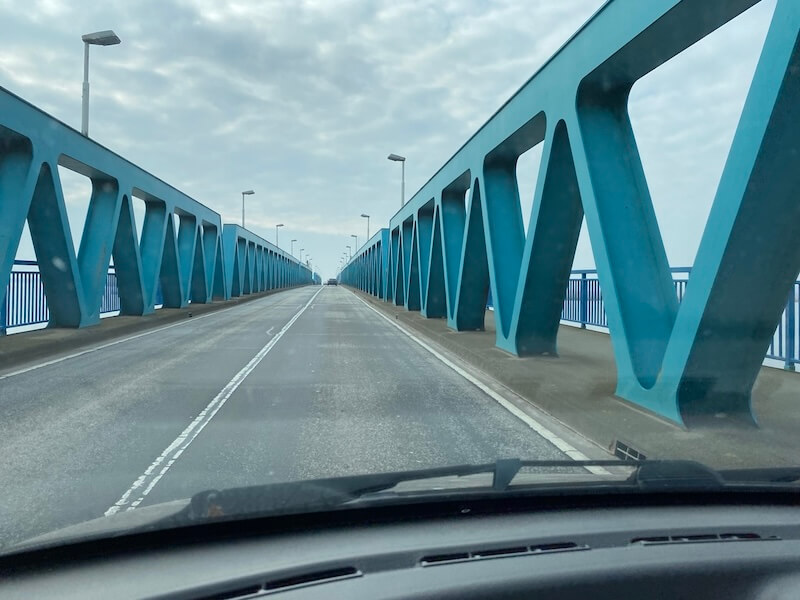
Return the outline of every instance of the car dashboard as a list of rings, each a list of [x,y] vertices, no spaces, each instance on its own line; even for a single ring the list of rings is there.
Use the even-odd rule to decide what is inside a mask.
[[[467,504],[453,505],[441,514],[409,511],[400,519],[371,518],[340,523],[317,521],[316,526],[288,516],[293,525],[286,531],[240,530],[235,534],[209,530],[177,542],[166,532],[159,538],[113,541],[114,548],[86,544],[78,551],[46,550],[0,560],[0,598],[58,597],[63,598],[113,597],[210,599],[273,596],[282,600],[321,598],[369,598],[402,599],[441,598],[558,598],[562,600],[594,598],[679,598],[774,599],[800,597],[800,510],[793,505],[723,504],[712,505],[572,507],[568,509],[512,510],[505,513],[487,513]]]

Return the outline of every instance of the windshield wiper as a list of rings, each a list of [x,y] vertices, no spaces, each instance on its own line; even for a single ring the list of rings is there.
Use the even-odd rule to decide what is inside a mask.
[[[223,519],[235,520],[332,511],[343,508],[372,506],[378,503],[402,503],[405,499],[459,499],[461,494],[501,497],[510,492],[524,494],[580,493],[590,489],[601,492],[713,492],[721,490],[769,491],[800,490],[795,482],[800,480],[800,467],[745,469],[717,471],[698,462],[682,460],[593,460],[589,461],[555,460],[534,461],[511,458],[486,464],[466,465],[269,484],[219,490],[207,490],[194,495],[189,502],[179,501],[122,512],[102,519],[110,521],[103,525],[100,519],[89,521],[89,530],[81,531],[74,526],[64,533],[65,538],[88,540],[115,535],[126,535],[212,522]],[[462,486],[448,488],[448,481],[432,483],[430,488],[413,487],[409,490],[391,490],[405,482],[419,482],[449,477],[456,478],[492,473],[491,487],[483,481],[469,480]],[[526,478],[515,479],[524,468],[545,469],[542,480]],[[45,540],[32,540],[27,543],[37,547],[63,543],[65,539],[52,535]],[[586,470],[586,478],[564,478],[562,469],[582,469]],[[610,474],[598,476],[592,467],[605,467]],[[152,511],[153,519],[141,518],[142,511]],[[182,507],[174,512],[169,504],[177,504]],[[16,548],[24,549],[25,542]]]
[[[562,469],[577,469],[591,467],[632,468],[633,472],[626,478],[612,479],[610,483],[615,486],[642,489],[722,488],[726,483],[716,471],[700,463],[689,461],[655,460],[637,461],[603,460],[580,461],[566,460],[524,460],[512,458],[485,464],[452,466],[417,470],[268,484],[221,490],[207,490],[194,495],[187,507],[169,519],[184,523],[230,516],[254,515],[293,514],[333,509],[371,495],[390,490],[402,483],[447,477],[461,477],[492,472],[492,485],[475,487],[496,493],[502,493],[509,490],[510,484],[523,468]],[[536,489],[536,484],[524,486],[515,485],[513,489]],[[587,472],[588,477],[597,477]]]
[[[719,471],[720,476],[727,482],[748,483],[794,483],[800,480],[800,467],[774,467],[756,468],[728,469]]]

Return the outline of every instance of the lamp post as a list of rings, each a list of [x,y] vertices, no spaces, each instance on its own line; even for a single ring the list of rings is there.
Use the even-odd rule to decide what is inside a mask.
[[[253,195],[255,192],[252,190],[246,190],[248,191],[243,191],[241,192],[242,196],[242,228],[245,228],[245,196],[249,195]]]
[[[279,228],[284,227],[284,224],[280,223],[282,224],[278,224],[275,226],[276,230],[276,247],[280,248],[279,247]]]
[[[352,233],[350,237],[354,238],[355,242],[355,247],[357,251],[359,247],[358,242],[358,236]]]
[[[293,257],[293,246],[296,241],[297,243],[297,240],[296,239],[292,239],[290,242],[290,253]]]
[[[406,159],[405,157],[395,154],[391,154],[387,157],[388,160],[401,163],[401,201],[400,206],[403,207],[405,202],[404,197],[404,167]]]
[[[300,256],[299,258],[302,263],[302,256],[305,249],[302,248],[299,250]]]
[[[367,222],[367,235],[366,239],[369,240],[370,238],[370,230],[369,223],[370,215],[361,213],[361,218],[366,218]]]
[[[349,252],[349,256],[348,260],[351,260],[352,258],[352,250],[351,246],[347,245],[346,248],[347,248]]]
[[[82,112],[81,133],[88,138],[89,114],[89,81],[88,77],[89,61],[89,45],[107,46],[121,44],[120,38],[111,30],[106,30],[87,34],[84,34],[81,39],[84,43],[84,73],[82,91]]]

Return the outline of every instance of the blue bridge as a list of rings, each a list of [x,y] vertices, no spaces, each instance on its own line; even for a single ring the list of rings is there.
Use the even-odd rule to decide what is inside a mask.
[[[6,288],[26,218],[37,257],[42,286],[48,298],[48,322],[54,327],[82,327],[98,323],[106,288],[108,267],[113,257],[120,312],[125,315],[145,315],[154,312],[157,292],[164,307],[176,307],[227,299],[244,294],[311,283],[315,277],[307,266],[253,233],[235,225],[223,225],[219,214],[8,92],[0,88],[0,283]],[[59,165],[92,179],[92,194],[78,253],[74,249],[59,174]],[[147,203],[141,238],[137,239],[132,203],[134,195]]]
[[[757,0],[609,0],[343,265],[336,286],[325,286],[309,266],[247,229],[223,222],[219,213],[0,87],[0,334],[39,323],[44,329],[0,337],[0,456],[20,456],[19,472],[38,473],[35,479],[0,475],[10,512],[0,512],[0,532],[20,538],[48,528],[43,513],[62,524],[181,497],[193,482],[203,489],[277,480],[333,475],[329,468],[364,472],[494,460],[499,456],[574,458],[704,457],[715,466],[796,462],[800,413],[796,410],[800,281],[800,1],[778,0],[694,263],[687,268],[669,264],[628,113],[629,92],[638,80],[756,4]],[[76,252],[58,168],[88,176],[93,190]],[[541,143],[542,159],[527,230],[524,226],[516,170],[520,156]],[[585,218],[596,269],[573,271],[578,235]],[[17,251],[27,222],[36,261],[17,261]],[[38,443],[21,450],[19,432],[42,428]],[[137,228],[133,198],[145,202],[144,221]],[[81,486],[95,490],[91,502],[69,495]],[[45,506],[54,489],[59,489],[58,507]],[[762,369],[766,357],[785,369]]]
[[[558,354],[557,336],[580,227],[585,215],[597,267],[617,369],[617,395],[681,424],[720,413],[751,419],[750,392],[800,269],[798,137],[800,122],[797,33],[800,25],[800,4],[779,0],[684,295],[679,304],[627,111],[628,94],[636,81],[757,2],[753,0],[608,2],[584,27],[468,140],[382,229],[361,248],[340,274],[342,281],[429,317],[446,318],[449,327],[458,331],[483,329],[487,292],[493,297],[497,347],[517,355]],[[515,169],[518,157],[538,143],[545,144],[527,238],[524,234]]]

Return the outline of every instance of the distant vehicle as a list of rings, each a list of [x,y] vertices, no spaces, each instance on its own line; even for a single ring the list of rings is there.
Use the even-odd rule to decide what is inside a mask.
[[[335,278],[331,278],[327,280],[327,285],[338,285],[338,280]]]

